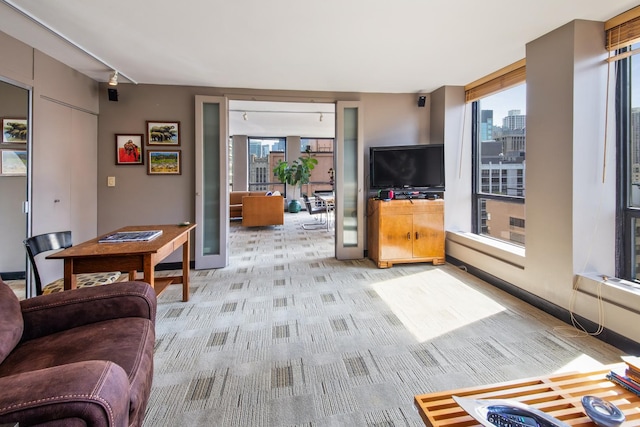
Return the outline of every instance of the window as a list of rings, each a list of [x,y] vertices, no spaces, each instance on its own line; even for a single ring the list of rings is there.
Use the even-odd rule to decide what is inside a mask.
[[[304,193],[313,194],[317,191],[334,191],[334,138],[300,138],[300,151],[303,156],[307,151],[319,162],[311,172],[310,183],[304,187]]]
[[[629,280],[640,281],[640,87],[634,83],[640,81],[640,57],[630,56],[616,62],[617,82],[616,86],[617,120],[617,138],[621,155],[621,167],[618,172],[619,178],[619,185],[618,192],[620,204],[618,219],[619,226],[622,230],[622,249],[618,263],[618,270],[617,275]]]
[[[250,191],[279,191],[285,195],[285,190],[284,185],[280,183],[273,173],[273,169],[278,162],[285,159],[286,138],[258,138],[250,137],[248,140],[248,154],[249,188]]]
[[[473,144],[473,219],[473,232],[522,246],[524,245],[525,219],[525,198],[526,110],[526,84],[522,83],[512,87],[487,94],[474,101],[472,106],[473,128],[472,138]]]
[[[606,37],[606,48],[611,53],[610,64],[615,69],[616,81],[616,137],[618,150],[617,187],[618,202],[616,227],[619,238],[617,242],[617,276],[632,281],[640,282],[640,87],[636,82],[640,81],[640,57],[635,55],[640,47],[640,7],[637,7],[613,18],[605,23]]]

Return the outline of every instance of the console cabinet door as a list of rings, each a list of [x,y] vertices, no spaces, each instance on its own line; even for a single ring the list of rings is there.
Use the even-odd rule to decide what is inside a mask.
[[[411,214],[389,214],[387,215],[382,215],[380,219],[380,259],[385,260],[409,259],[413,257],[413,248],[412,225],[413,219]]]
[[[430,212],[428,213],[415,213],[413,216],[413,257],[418,258],[424,258],[429,257],[444,258],[444,218],[441,212]]]

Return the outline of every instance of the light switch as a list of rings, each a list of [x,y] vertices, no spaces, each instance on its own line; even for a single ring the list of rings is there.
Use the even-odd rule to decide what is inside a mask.
[[[115,176],[109,176],[107,180],[107,186],[110,187],[115,187],[115,180],[116,182]]]

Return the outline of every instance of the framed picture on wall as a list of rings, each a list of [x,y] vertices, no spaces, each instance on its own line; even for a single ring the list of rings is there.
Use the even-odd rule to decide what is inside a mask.
[[[147,133],[147,145],[154,146],[180,146],[180,121],[174,121],[164,122],[156,121],[146,121]]]
[[[26,150],[8,150],[2,149],[0,156],[0,176],[26,176],[27,172],[27,163],[28,159]]]
[[[157,150],[147,149],[147,155],[148,159],[147,166],[147,173],[150,175],[181,175],[181,150]]]
[[[28,130],[27,119],[22,119],[2,118],[2,143],[27,143]]]
[[[141,165],[144,163],[143,150],[143,142],[144,134],[115,134],[116,142],[116,165]]]

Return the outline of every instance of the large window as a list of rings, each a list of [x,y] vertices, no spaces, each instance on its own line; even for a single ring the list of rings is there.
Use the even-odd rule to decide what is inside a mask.
[[[636,7],[613,18],[605,23],[606,37],[606,47],[610,54],[610,65],[616,76],[616,124],[618,188],[617,242],[617,276],[632,281],[640,282],[640,84],[640,57],[634,55],[640,51],[640,7]]]
[[[249,137],[248,141],[249,191],[280,191],[284,196],[285,192],[284,185],[280,183],[273,172],[273,168],[278,164],[280,160],[285,160],[286,144],[286,138],[259,138]]]
[[[301,138],[300,142],[301,144],[300,151],[302,156],[308,152],[319,162],[312,171],[309,184],[304,186],[303,192],[311,195],[318,191],[325,192],[334,190],[334,138]]]
[[[524,207],[525,193],[526,116],[526,84],[522,83],[481,97],[473,102],[472,112],[473,122],[473,197],[474,201],[473,212],[474,223],[473,232],[522,246],[525,244],[525,211]]]
[[[616,88],[617,120],[617,135],[621,163],[618,194],[620,202],[619,226],[622,230],[622,249],[618,262],[618,275],[629,280],[640,281],[640,86],[636,86],[640,79],[640,58],[636,56],[630,56],[616,62],[617,82]],[[639,44],[631,47],[638,48]]]

